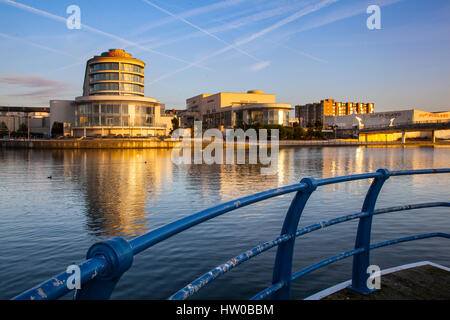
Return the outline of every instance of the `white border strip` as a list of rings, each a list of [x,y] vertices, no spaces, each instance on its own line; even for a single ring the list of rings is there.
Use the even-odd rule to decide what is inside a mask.
[[[433,266],[446,271],[450,272],[450,268],[428,261],[418,262],[399,266],[386,269],[381,271],[381,275],[385,275],[399,271],[417,267],[428,265]],[[328,296],[346,288],[352,284],[352,280],[346,281],[321,291],[306,298],[303,300],[320,300]]]

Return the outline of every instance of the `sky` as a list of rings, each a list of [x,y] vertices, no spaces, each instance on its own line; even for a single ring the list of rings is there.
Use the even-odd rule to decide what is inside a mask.
[[[72,99],[81,95],[86,61],[92,57],[113,48],[121,48],[147,63],[145,70],[145,95],[157,99],[169,109],[184,109],[187,98],[203,93],[232,92],[244,92],[255,89],[276,95],[277,102],[295,105],[309,103],[331,98],[342,102],[375,102],[375,111],[403,110],[414,108],[427,111],[450,111],[450,0],[192,0],[38,0],[0,0],[0,105],[22,106],[48,106],[51,99]],[[380,9],[381,29],[368,30],[366,22],[371,15],[366,12],[368,5],[378,5]],[[66,21],[71,14],[66,11],[71,4],[80,7],[81,29],[68,29]]]

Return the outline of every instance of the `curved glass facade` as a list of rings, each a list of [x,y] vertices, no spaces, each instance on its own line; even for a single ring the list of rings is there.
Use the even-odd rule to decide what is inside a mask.
[[[137,75],[133,74],[121,73],[120,76],[120,80],[124,81],[135,82],[144,83],[144,77],[142,76]]]
[[[115,72],[116,73],[110,72],[112,73],[101,73],[93,74],[90,79],[90,83],[91,82],[110,80],[119,80],[119,73]]]
[[[145,105],[129,103],[88,103],[77,105],[75,109],[75,127],[97,127],[101,126],[114,127],[125,127],[129,126],[136,127],[149,127],[155,125],[155,107],[151,105]]]
[[[90,63],[89,71],[86,79],[88,83],[85,90],[86,94],[91,95],[111,94],[112,95],[127,95],[144,96],[144,67],[139,64],[137,59],[135,64],[131,59],[122,62],[122,57],[117,57],[118,61],[116,62],[96,62],[94,57],[94,62]]]
[[[141,73],[143,73],[143,68],[137,65],[126,63],[121,63],[120,66],[120,70],[125,71]]]
[[[90,72],[93,72],[107,70],[119,70],[119,63],[97,63],[92,65],[91,64]]]
[[[281,124],[285,126],[289,125],[289,111],[273,110],[253,110],[248,112],[248,117],[247,122],[249,123],[260,122],[266,124]]]

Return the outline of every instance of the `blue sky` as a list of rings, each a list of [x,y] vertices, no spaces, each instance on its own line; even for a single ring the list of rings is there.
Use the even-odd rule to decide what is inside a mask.
[[[48,105],[49,99],[71,99],[81,95],[86,60],[111,48],[122,48],[148,64],[145,71],[146,96],[155,97],[169,108],[185,108],[185,99],[201,93],[232,92],[245,92],[251,89],[257,89],[276,94],[278,102],[300,104],[332,98],[342,101],[374,102],[376,111],[396,110],[415,108],[431,111],[449,110],[450,92],[450,1],[446,0],[221,0],[122,0],[16,1],[0,0],[0,105]],[[381,30],[368,30],[366,8],[373,3],[381,7]],[[81,8],[81,30],[71,30],[66,27],[67,7],[74,4]]]

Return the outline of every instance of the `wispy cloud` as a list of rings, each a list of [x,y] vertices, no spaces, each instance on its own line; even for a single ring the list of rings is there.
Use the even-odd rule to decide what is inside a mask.
[[[231,21],[227,18],[227,22],[204,30],[207,32],[202,32],[198,31],[179,36],[174,37],[169,39],[154,41],[154,39],[146,40],[145,42],[141,42],[141,44],[149,42],[154,43],[149,47],[156,48],[191,39],[203,36],[206,34],[215,34],[232,30],[242,29],[242,28],[258,22],[273,18],[292,11],[296,8],[291,4],[288,5],[274,8],[266,9],[256,13],[252,10],[252,14],[241,17]]]
[[[261,61],[263,62],[259,62],[251,66],[250,65],[250,70],[254,72],[261,70],[269,66],[270,65],[270,61]]]
[[[340,0],[324,0],[317,3],[309,6],[281,20],[274,24],[248,36],[245,38],[235,42],[233,46],[241,46],[262,37],[267,34],[276,30],[298,19],[311,13],[315,12],[336,2]],[[207,60],[217,56],[232,49],[232,46],[227,46],[211,54],[197,60],[196,63],[201,63]],[[153,84],[161,80],[169,77],[186,70],[192,67],[194,65],[189,65],[169,73],[165,74],[150,82],[149,84]]]
[[[72,58],[79,58],[71,54],[61,50],[55,49],[49,47],[26,39],[5,34],[0,32],[0,37],[7,39],[16,41],[45,50],[51,52],[55,53],[60,55],[60,54],[68,56]]]
[[[16,75],[4,76],[0,78],[0,83],[4,83],[4,84],[17,87],[19,89],[24,89],[27,91],[16,93],[10,93],[6,95],[8,96],[35,98],[46,98],[48,102],[48,100],[55,97],[59,96],[63,96],[69,91],[70,87],[68,83],[50,79],[42,77],[33,76]],[[36,89],[34,90],[28,90],[30,89]]]
[[[235,6],[247,0],[224,0],[205,6],[192,9],[178,15],[178,17],[184,18],[188,18],[212,12],[217,10]],[[176,20],[173,16],[154,22],[150,23],[139,28],[130,34],[132,35],[138,35],[143,33],[153,28],[160,27]]]
[[[367,9],[368,5],[373,4],[373,0],[363,0],[353,4],[328,13],[317,18],[294,30],[290,30],[279,37],[282,38],[288,38],[296,34],[316,28],[328,25],[333,23],[339,21],[361,14],[365,14]],[[381,7],[391,5],[399,2],[404,0],[379,0],[375,3]]]
[[[202,33],[219,41],[220,42],[225,44],[229,46],[233,49],[251,58],[252,59],[260,62],[261,60],[252,55],[244,50],[238,47],[233,45],[219,37],[213,33],[208,31],[209,30],[204,29],[180,16],[178,16],[163,8],[155,4],[148,0],[142,0],[142,1],[164,13],[177,19],[181,21],[195,29],[199,30]]]
[[[137,43],[115,35],[84,24],[81,24],[82,29],[110,38],[132,47],[136,47],[142,50],[184,63],[191,66],[194,66],[211,71],[211,69],[203,66],[195,62],[190,62],[186,60],[173,56],[154,50],[148,48],[141,45]],[[23,10],[54,20],[61,22],[66,23],[66,18],[39,9],[20,3],[10,0],[0,0],[2,2]]]

